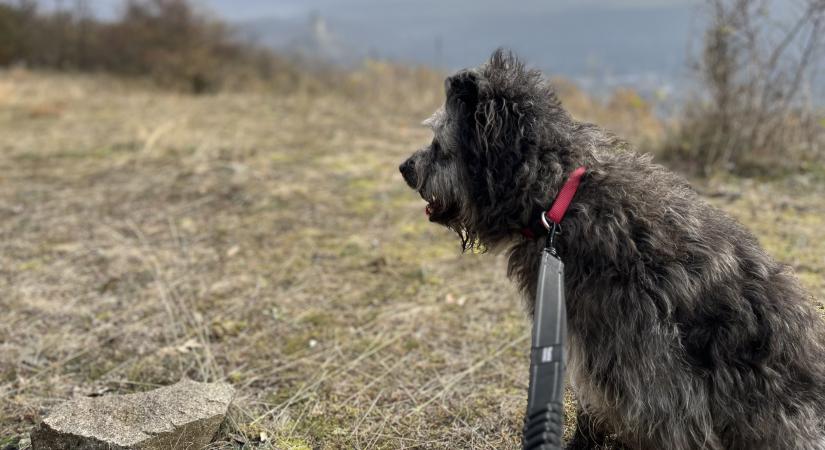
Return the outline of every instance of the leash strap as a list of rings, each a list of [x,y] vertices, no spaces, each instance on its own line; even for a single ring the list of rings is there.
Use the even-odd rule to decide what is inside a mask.
[[[566,334],[566,312],[564,296],[564,264],[556,255],[553,247],[547,246],[542,250],[532,334],[531,360],[527,410],[523,432],[523,448],[531,450],[562,449],[563,417],[564,372],[566,363],[564,348]]]
[[[564,408],[564,374],[566,365],[565,344],[567,330],[564,288],[564,265],[556,253],[553,243],[561,221],[578,189],[582,177],[586,171],[586,167],[580,167],[573,171],[559,192],[549,211],[543,213],[540,221],[547,231],[546,243],[542,251],[538,277],[532,334],[530,377],[528,392],[528,403],[523,432],[522,446],[526,450],[554,450],[562,448]]]

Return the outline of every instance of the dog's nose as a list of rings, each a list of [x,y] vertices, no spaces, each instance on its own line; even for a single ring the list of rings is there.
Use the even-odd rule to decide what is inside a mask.
[[[406,183],[411,187],[416,187],[416,178],[415,174],[414,165],[411,157],[403,163],[398,167]]]

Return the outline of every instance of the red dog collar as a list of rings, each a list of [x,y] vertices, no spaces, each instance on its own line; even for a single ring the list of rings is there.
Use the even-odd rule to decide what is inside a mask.
[[[586,167],[582,166],[574,170],[568,178],[557,195],[549,210],[543,213],[538,221],[530,227],[522,228],[522,234],[526,237],[533,238],[544,229],[548,232],[552,229],[552,224],[560,224],[570,205],[577,191],[583,176],[586,172]]]

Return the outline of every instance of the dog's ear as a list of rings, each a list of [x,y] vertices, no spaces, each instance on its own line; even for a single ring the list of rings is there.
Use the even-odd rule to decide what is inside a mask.
[[[471,114],[477,105],[483,89],[483,83],[479,75],[471,70],[463,70],[449,77],[445,81],[446,105],[448,111],[452,114]]]

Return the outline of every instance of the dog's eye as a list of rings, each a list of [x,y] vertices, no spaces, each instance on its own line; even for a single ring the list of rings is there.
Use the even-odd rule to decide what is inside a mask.
[[[432,142],[431,146],[433,154],[434,157],[438,159],[446,158],[447,156],[446,152],[445,152],[438,141],[434,139]]]

